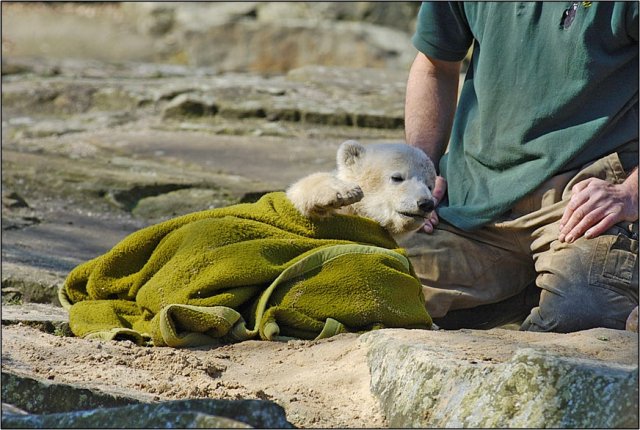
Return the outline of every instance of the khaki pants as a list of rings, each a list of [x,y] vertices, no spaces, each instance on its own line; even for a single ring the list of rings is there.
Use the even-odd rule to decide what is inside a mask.
[[[624,329],[626,318],[638,303],[638,223],[620,223],[601,236],[591,239],[580,238],[570,244],[558,242],[558,225],[575,183],[591,177],[601,178],[613,183],[622,183],[627,176],[617,155],[613,153],[582,168],[555,176],[519,202],[496,222],[471,232],[465,232],[441,220],[433,234],[417,233],[401,243],[407,250],[416,271],[422,282],[427,308],[435,323],[444,328],[490,328],[504,323],[524,320],[521,330],[569,332],[597,327]]]

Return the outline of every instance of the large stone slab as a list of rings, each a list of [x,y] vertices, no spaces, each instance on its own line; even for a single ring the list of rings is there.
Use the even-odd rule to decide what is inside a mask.
[[[606,329],[596,329],[570,334],[526,333],[496,329],[484,332],[468,330],[431,332],[390,330],[367,333],[360,338],[368,350],[372,390],[378,397],[391,427],[427,427],[482,428],[505,427],[561,428],[638,428],[638,334]]]
[[[108,393],[93,389],[84,388],[75,384],[60,384],[7,372],[2,372],[2,402],[12,407],[3,408],[2,426],[8,428],[193,428],[292,428],[282,408],[272,402],[263,400],[220,400],[208,399],[173,401],[157,403],[144,403],[145,396],[126,397],[118,394]]]

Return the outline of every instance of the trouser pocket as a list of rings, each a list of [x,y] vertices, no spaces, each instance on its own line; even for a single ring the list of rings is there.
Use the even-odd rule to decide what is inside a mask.
[[[589,275],[589,283],[594,286],[598,286],[610,289],[631,299],[638,303],[638,257],[637,224],[622,223],[615,226],[604,235],[596,238],[597,242],[592,257]]]

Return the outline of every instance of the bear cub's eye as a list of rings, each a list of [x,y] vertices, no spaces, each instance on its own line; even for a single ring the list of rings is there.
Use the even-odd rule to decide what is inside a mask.
[[[391,181],[396,183],[403,182],[404,180],[403,176],[400,174],[393,174],[391,177]]]

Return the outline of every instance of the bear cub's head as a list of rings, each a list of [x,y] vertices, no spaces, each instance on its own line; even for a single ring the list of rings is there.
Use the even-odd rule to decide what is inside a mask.
[[[341,180],[358,184],[362,190],[364,196],[361,200],[342,209],[346,212],[370,218],[379,223],[395,236],[412,232],[421,227],[426,217],[430,216],[436,204],[432,194],[436,178],[436,170],[431,160],[422,150],[406,144],[370,144],[365,146],[355,141],[346,141],[340,146],[337,156],[337,169],[336,176]]]

